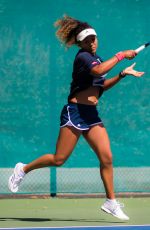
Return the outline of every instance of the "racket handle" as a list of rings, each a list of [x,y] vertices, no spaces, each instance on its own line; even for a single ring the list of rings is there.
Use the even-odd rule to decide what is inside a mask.
[[[138,53],[144,49],[145,49],[145,45],[143,45],[141,46],[134,51],[137,53]]]

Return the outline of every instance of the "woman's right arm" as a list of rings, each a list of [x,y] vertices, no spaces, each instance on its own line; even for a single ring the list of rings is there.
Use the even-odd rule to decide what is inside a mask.
[[[91,73],[97,75],[102,75],[108,72],[118,63],[119,63],[120,60],[118,59],[117,54],[108,60],[103,62],[98,65],[94,66],[91,70]],[[129,59],[129,60],[134,58],[137,54],[134,50],[125,50],[127,51],[122,51],[121,53],[123,58],[121,59],[127,58],[125,59]]]

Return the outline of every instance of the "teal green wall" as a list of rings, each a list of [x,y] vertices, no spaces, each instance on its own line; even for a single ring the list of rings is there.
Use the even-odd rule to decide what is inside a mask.
[[[57,0],[53,1],[49,0],[0,0],[0,167],[12,167],[18,161],[28,162],[42,154],[55,151],[55,145],[59,129],[59,116],[62,106],[66,103],[69,90],[69,85],[71,80],[72,64],[77,48],[73,47],[67,51],[60,44],[55,35],[55,29],[52,24],[65,13],[84,21],[88,21],[97,31],[99,39],[99,45],[98,52],[105,61],[117,52],[126,49],[133,49],[150,40],[150,30],[149,26],[150,0],[80,0]],[[145,71],[144,78],[137,79],[129,76],[112,89],[104,94],[99,103],[98,109],[110,136],[115,166],[150,166],[150,157],[149,153],[150,145],[150,105],[149,101],[150,95],[150,49],[148,48],[142,52],[132,61],[125,60],[120,63],[109,73],[108,77],[115,75],[123,68],[131,64],[135,61],[137,70]],[[85,141],[81,138],[72,156],[64,166],[70,167],[87,166],[94,167],[98,165],[97,159]]]

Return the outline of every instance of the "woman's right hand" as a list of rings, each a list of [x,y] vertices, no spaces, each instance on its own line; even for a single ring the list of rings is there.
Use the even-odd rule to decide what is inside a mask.
[[[123,53],[126,59],[130,60],[134,58],[137,54],[135,50],[127,50],[123,51]]]

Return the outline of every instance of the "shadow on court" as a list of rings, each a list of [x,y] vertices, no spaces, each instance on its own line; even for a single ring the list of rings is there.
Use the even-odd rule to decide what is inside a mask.
[[[78,226],[88,226],[127,225],[149,225],[150,223],[149,212],[150,214],[150,198],[141,198],[123,199],[123,201],[126,205],[126,210],[130,217],[129,222],[125,222],[103,212],[99,211],[99,202],[103,203],[103,200],[97,199],[61,199],[55,198],[57,199],[4,199],[0,200],[0,228],[5,227],[5,228],[12,227],[49,227]]]
[[[71,222],[88,222],[86,223],[90,222],[89,223],[95,222],[100,223],[117,223],[115,224],[120,223],[118,224],[123,223],[125,222],[122,221],[108,221],[107,219],[107,221],[103,219],[98,220],[94,219],[91,220],[87,219],[89,220],[85,219],[71,219],[67,218],[69,219],[65,218],[67,219],[63,218],[51,218],[53,219],[49,218],[22,218],[6,217],[8,218],[3,217],[5,218],[0,218],[0,221],[16,221],[31,222],[50,222],[54,221],[57,222],[61,221],[60,222],[64,221]]]

